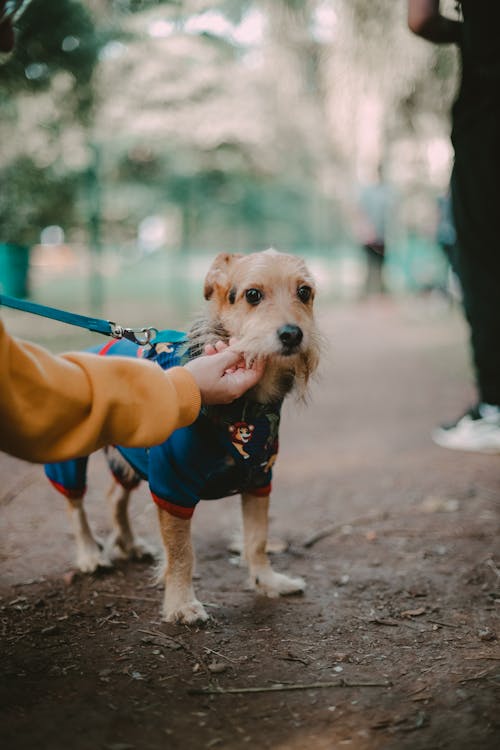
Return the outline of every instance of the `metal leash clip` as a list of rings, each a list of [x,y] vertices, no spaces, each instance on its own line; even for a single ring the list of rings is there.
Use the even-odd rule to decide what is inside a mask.
[[[126,328],[109,320],[108,322],[111,328],[111,337],[118,339],[125,338],[142,346],[149,344],[155,337],[158,333],[158,329],[151,327],[146,327],[138,329]]]

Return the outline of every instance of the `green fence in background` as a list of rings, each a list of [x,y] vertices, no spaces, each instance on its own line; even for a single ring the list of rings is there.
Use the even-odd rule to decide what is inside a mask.
[[[24,297],[28,296],[29,290],[29,261],[30,251],[28,247],[12,243],[0,243],[0,290],[4,293],[13,296],[20,297]]]
[[[47,267],[42,263],[33,265],[30,276],[33,298],[43,303],[91,315],[106,317],[128,325],[153,325],[167,327],[185,325],[203,306],[203,280],[210,263],[220,249],[193,249],[183,252],[160,250],[147,254],[106,247],[100,256],[103,310],[92,309],[92,284],[95,280],[95,264],[90,263],[87,251],[81,249],[78,267]],[[435,287],[441,288],[446,284],[447,268],[445,258],[435,243],[409,235],[404,241],[388,247],[385,266],[387,289],[394,294],[413,293]],[[331,302],[355,300],[361,296],[366,272],[364,254],[354,244],[334,247],[296,248],[295,253],[305,258],[317,280],[322,300]],[[28,263],[28,253],[25,248],[5,251],[5,246],[0,246],[0,278],[4,280],[3,291],[18,297],[26,294],[26,274]],[[43,259],[43,248],[38,248],[34,258]]]

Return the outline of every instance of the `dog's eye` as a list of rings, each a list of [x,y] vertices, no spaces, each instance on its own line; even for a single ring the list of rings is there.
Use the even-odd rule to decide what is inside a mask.
[[[246,290],[245,295],[246,299],[249,304],[254,306],[259,304],[263,296],[262,292],[260,290],[253,288]]]
[[[312,289],[309,286],[305,285],[301,285],[297,290],[297,295],[302,302],[307,303],[311,298],[312,293]]]

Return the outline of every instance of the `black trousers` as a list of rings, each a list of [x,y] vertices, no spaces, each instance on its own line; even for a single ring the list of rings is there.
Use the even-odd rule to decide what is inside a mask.
[[[468,121],[463,129],[454,128],[453,141],[455,152],[455,160],[452,177],[453,207],[457,233],[456,268],[462,286],[464,310],[470,329],[470,339],[479,397],[484,402],[500,405],[500,105],[476,114],[473,120]]]

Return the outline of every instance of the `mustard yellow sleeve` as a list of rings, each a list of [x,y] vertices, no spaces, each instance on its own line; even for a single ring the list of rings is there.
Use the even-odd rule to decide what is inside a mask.
[[[106,444],[112,443],[135,447],[157,445],[176,429],[192,423],[197,417],[201,403],[200,393],[192,374],[184,368],[178,367],[165,372],[154,363],[121,357],[104,358],[90,353],[72,353],[56,356],[36,345],[14,339],[7,334],[0,320],[0,450],[27,460],[42,462],[56,461],[87,454]]]

